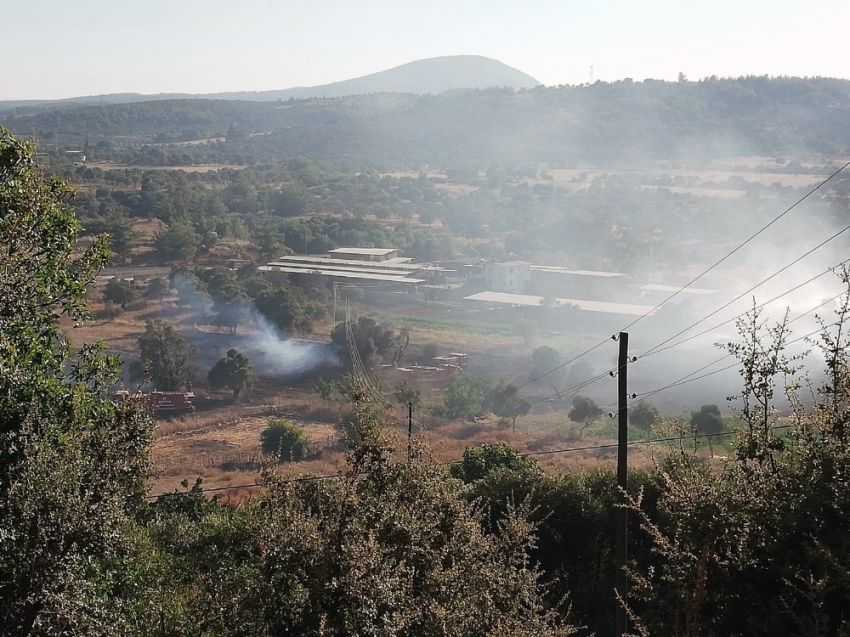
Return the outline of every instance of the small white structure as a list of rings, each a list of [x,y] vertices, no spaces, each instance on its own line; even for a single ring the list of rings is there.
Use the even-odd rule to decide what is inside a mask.
[[[532,263],[523,261],[509,261],[500,263],[488,263],[484,265],[482,272],[483,278],[488,289],[499,292],[522,292],[530,279]]]

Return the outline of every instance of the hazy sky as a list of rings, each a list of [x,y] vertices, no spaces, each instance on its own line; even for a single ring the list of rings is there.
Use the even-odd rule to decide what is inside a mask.
[[[472,53],[495,58],[550,85],[586,83],[592,65],[595,79],[610,81],[626,77],[672,79],[682,70],[689,78],[751,74],[850,77],[850,0],[416,0],[90,0],[3,0],[0,45],[0,99],[50,98],[123,92],[204,92],[277,89],[326,83],[371,73],[421,58]]]

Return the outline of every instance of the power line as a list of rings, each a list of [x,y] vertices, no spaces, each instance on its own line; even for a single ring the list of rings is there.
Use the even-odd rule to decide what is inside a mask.
[[[638,394],[631,394],[632,399],[638,398],[643,399],[669,389],[694,382],[736,367],[739,363],[738,361],[727,366],[699,376],[693,377],[701,372],[733,355],[727,353],[715,360],[658,389]],[[787,326],[797,321],[846,294],[846,292],[842,292],[837,295],[825,301],[788,321]],[[573,421],[567,420],[535,429],[535,433],[544,432],[569,423]],[[820,328],[790,341],[785,345],[791,345],[806,339],[820,332]],[[604,411],[619,404],[615,402],[600,408]]]
[[[642,358],[661,351],[661,347],[728,307],[748,294],[798,263],[811,254],[850,229],[850,224],[799,257],[728,302],[702,318],[668,338],[644,353]],[[830,272],[834,268],[830,268],[811,279],[774,298],[767,302],[762,304],[762,306],[772,302]],[[838,267],[848,262],[845,261],[834,267]]]
[[[788,214],[843,171],[850,165],[850,160],[825,179],[819,183],[794,203],[732,250],[657,305],[630,323],[620,331],[625,331],[653,313],[699,280],[739,251]]]
[[[696,377],[690,378],[695,374],[731,356],[731,354],[725,354],[720,358],[661,388],[640,394],[634,397],[642,399],[656,394],[671,388],[677,387],[736,367],[740,364],[740,361],[736,361],[730,365]],[[795,339],[788,341],[785,345],[791,345],[811,337],[821,332],[821,328],[818,329]],[[806,314],[796,317],[799,319]]]
[[[592,347],[578,355],[548,371],[538,376],[532,378],[528,381],[517,387],[519,389],[523,388],[559,370],[576,361],[597,349],[608,342],[608,337]]]
[[[735,254],[796,208],[842,172],[850,165],[850,161],[848,161],[784,210],[765,225],[724,256],[659,303],[621,329],[620,331],[624,332],[655,312]],[[520,389],[557,371],[578,360],[607,343],[607,338],[574,357],[546,372],[517,387]],[[679,333],[660,345],[665,344],[682,333]],[[840,234],[849,228],[849,226],[837,234]],[[836,235],[827,240],[832,240]],[[782,271],[794,264],[787,266]],[[778,275],[781,271],[773,275]]]

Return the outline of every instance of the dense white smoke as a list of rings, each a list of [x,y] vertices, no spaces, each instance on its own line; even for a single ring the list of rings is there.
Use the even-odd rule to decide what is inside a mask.
[[[328,344],[302,339],[292,338],[282,333],[259,312],[250,300],[240,305],[236,312],[241,319],[234,335],[225,327],[217,330],[197,329],[184,331],[187,339],[198,348],[197,363],[200,372],[204,373],[231,348],[237,349],[248,357],[254,369],[258,374],[275,376],[279,378],[295,378],[326,367],[340,366],[339,358]],[[199,315],[199,324],[212,324],[214,316],[214,306],[208,295],[198,291],[195,282],[184,277],[176,277],[173,284],[184,304],[190,305]]]

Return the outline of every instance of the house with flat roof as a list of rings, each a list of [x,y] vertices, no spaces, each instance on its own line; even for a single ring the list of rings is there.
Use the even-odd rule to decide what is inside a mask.
[[[488,289],[498,292],[523,292],[531,276],[532,263],[523,261],[509,261],[498,263],[485,263],[482,270],[482,277]]]

